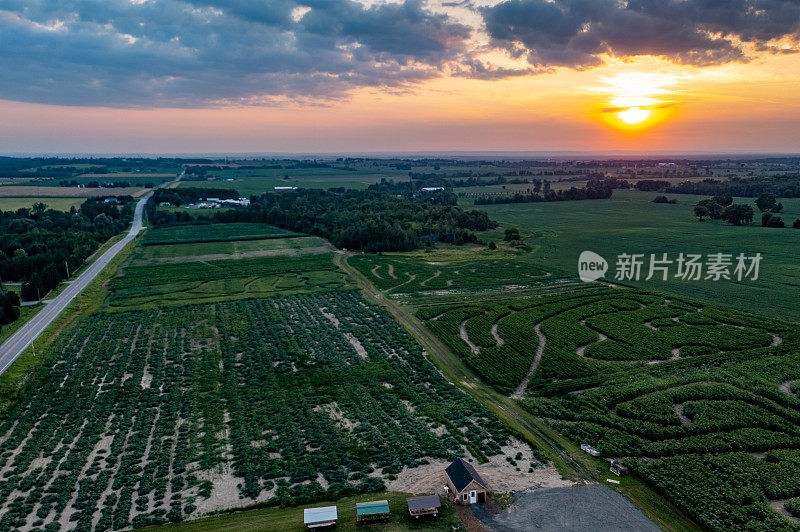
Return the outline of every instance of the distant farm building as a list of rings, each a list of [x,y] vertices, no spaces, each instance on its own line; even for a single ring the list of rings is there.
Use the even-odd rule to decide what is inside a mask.
[[[621,476],[629,474],[629,468],[616,460],[611,461],[610,471],[616,475]]]
[[[309,529],[314,529],[335,526],[337,522],[338,514],[336,506],[324,507],[308,508],[304,509],[304,524]]]
[[[488,489],[485,483],[473,466],[461,458],[457,458],[452,464],[445,469],[447,485],[453,496],[456,503],[464,504],[485,503]]]
[[[297,187],[285,186],[275,186],[274,189],[275,192],[281,192],[288,191],[297,190]]]
[[[423,192],[432,192],[444,190],[444,187],[424,187],[420,189]]]
[[[423,516],[437,516],[441,503],[439,497],[436,495],[430,495],[428,496],[412,497],[407,499],[407,502],[410,515],[416,518]]]
[[[357,522],[378,521],[388,521],[390,513],[389,505],[387,500],[380,500],[378,501],[374,501],[359,503],[356,504],[356,518]]]

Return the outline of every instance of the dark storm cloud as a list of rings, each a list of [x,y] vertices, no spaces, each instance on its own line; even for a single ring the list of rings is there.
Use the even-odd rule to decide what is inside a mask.
[[[358,86],[396,87],[438,75],[444,63],[463,53],[471,29],[424,8],[419,0],[368,7],[351,0],[312,0],[299,3],[289,0],[255,1],[251,0],[205,1],[152,0],[131,2],[126,0],[22,1],[0,1],[0,99],[74,105],[145,106],[200,106],[220,102],[261,102],[276,98],[335,98]],[[300,7],[310,8],[304,15]]]
[[[487,30],[495,45],[506,49],[516,56],[525,56],[531,65],[585,68],[601,64],[601,53],[623,58],[640,55],[653,55],[667,58],[680,63],[703,66],[747,59],[743,44],[750,43],[758,50],[776,53],[793,51],[768,45],[769,41],[786,37],[796,43],[800,29],[800,1],[796,0],[600,0],[507,0],[494,6],[481,9]]]

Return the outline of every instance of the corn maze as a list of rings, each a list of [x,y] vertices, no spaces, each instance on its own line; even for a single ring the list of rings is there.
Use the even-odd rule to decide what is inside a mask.
[[[124,267],[124,274],[113,278],[109,284],[108,307],[115,310],[132,310],[167,305],[184,305],[188,303],[209,303],[251,297],[260,297],[345,288],[350,284],[345,274],[334,265],[331,253],[292,256],[255,257],[192,262],[141,265],[131,261]]]
[[[717,530],[799,530],[800,460],[800,328],[797,324],[623,288],[597,288],[577,293],[499,302],[480,301],[466,305],[420,307],[416,314],[489,385],[522,401],[523,406],[577,442],[593,444],[605,457],[619,458],[705,527]]]
[[[379,490],[403,468],[423,464],[429,458],[468,456],[479,461],[500,453],[510,434],[475,401],[445,380],[411,337],[384,310],[368,304],[354,291],[331,292],[148,310],[94,314],[68,333],[56,351],[55,363],[33,376],[25,393],[0,427],[0,530],[111,530],[179,520],[210,511],[261,502],[288,505]]]

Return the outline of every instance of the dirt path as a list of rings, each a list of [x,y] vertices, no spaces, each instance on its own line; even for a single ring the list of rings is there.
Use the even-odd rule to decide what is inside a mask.
[[[782,342],[782,338],[773,333],[770,333],[772,337],[772,341],[770,345],[772,347],[779,346]]]
[[[426,286],[427,283],[441,275],[441,270],[437,270],[432,276],[426,279],[420,283],[420,286]]]
[[[390,291],[394,292],[395,291],[399,288],[414,281],[416,278],[416,274],[410,274],[407,272],[404,273],[408,276],[408,280],[405,281],[393,287],[388,291]]]
[[[388,265],[388,274],[391,278],[396,279],[398,279],[394,272],[394,267],[391,263],[389,264]]]
[[[785,499],[778,500],[770,500],[768,503],[771,509],[772,509],[788,520],[796,523],[800,522],[800,519],[792,515],[785,507]]]
[[[504,345],[504,340],[499,336],[498,331],[498,323],[496,323],[492,325],[491,329],[491,333],[495,340],[498,347]]]
[[[470,348],[473,354],[479,354],[480,348],[476,345],[471,342],[469,338],[467,333],[466,328],[467,319],[462,321],[460,328],[460,332],[459,330],[460,337]]]
[[[684,403],[674,404],[673,407],[676,413],[680,419],[682,425],[690,425],[692,422],[688,417],[684,415]]]
[[[378,264],[371,269],[371,274],[375,277],[383,280],[383,276],[382,278],[377,272],[381,265],[379,264]]]
[[[594,331],[599,335],[597,340],[588,344],[581,346],[576,349],[576,354],[581,357],[585,359],[585,351],[588,346],[597,343],[607,340],[608,337],[598,331]],[[582,326],[586,326],[586,321],[581,319],[580,323]]]
[[[541,322],[536,324],[533,330],[537,333],[539,344],[538,342],[537,350],[531,365],[524,379],[523,380],[511,396],[512,399],[518,399],[522,398],[533,374],[537,368],[541,360],[546,343],[546,339],[540,328]]]
[[[796,394],[792,392],[791,387],[792,383],[800,382],[800,379],[795,379],[791,380],[788,380],[784,382],[779,385],[779,389],[785,393],[792,396],[797,396]]]

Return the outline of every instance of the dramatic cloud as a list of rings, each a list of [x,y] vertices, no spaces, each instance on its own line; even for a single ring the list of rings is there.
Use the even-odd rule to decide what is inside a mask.
[[[353,88],[365,86],[396,87],[440,74],[442,65],[463,52],[472,29],[425,9],[419,0],[370,6],[351,0],[268,0],[188,1],[171,0],[0,0],[0,99],[73,105],[145,106],[197,106],[225,102],[258,103],[284,97],[295,99],[336,97]]]
[[[705,65],[747,60],[749,53],[791,53],[798,38],[800,0],[507,0],[490,7],[472,8],[468,0],[427,4],[420,0],[406,0],[402,3],[371,0],[0,0],[0,99],[54,104],[129,107],[175,106],[196,107],[225,104],[275,104],[288,99],[297,101],[339,98],[358,87],[403,88],[440,75],[489,79],[549,72],[557,67],[586,68],[602,64],[604,54],[625,58],[640,55],[656,55],[686,64]],[[528,62],[498,66],[486,58],[498,49]],[[473,28],[446,13],[471,13]]]
[[[481,9],[487,30],[495,45],[506,49],[517,57],[524,56],[531,65],[585,68],[602,64],[602,54],[624,58],[640,55],[660,56],[676,62],[701,66],[746,60],[745,45],[752,44],[756,50],[781,53],[794,52],[800,31],[800,2],[793,0],[509,0]],[[793,44],[791,48],[770,45],[782,38]]]

